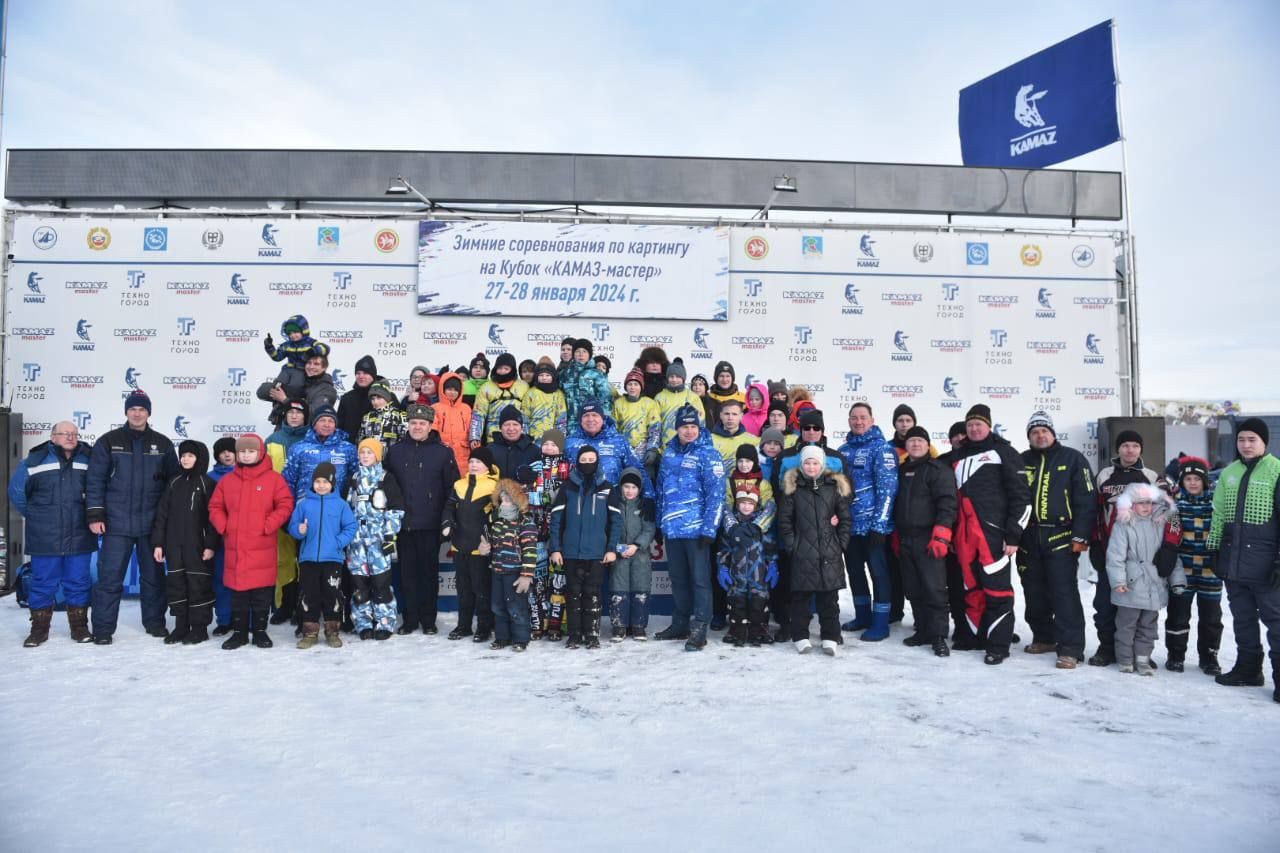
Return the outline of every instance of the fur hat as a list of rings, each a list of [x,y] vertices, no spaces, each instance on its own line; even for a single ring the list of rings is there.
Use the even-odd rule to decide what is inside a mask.
[[[230,452],[234,453],[236,449],[236,439],[231,436],[223,436],[215,441],[213,447],[213,455],[215,462],[218,455],[224,452]]]
[[[406,420],[425,420],[429,422],[434,421],[434,411],[431,406],[422,404],[412,404],[407,408],[406,415]]]

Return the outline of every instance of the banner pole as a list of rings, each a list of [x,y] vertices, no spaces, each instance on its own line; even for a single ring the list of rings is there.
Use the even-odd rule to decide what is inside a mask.
[[[1125,224],[1124,256],[1125,260],[1128,339],[1130,376],[1129,383],[1131,416],[1140,413],[1141,407],[1139,375],[1140,371],[1137,278],[1133,245],[1133,219],[1129,191],[1129,169],[1127,155],[1127,136],[1123,117],[1122,98],[1123,87],[1120,72],[1117,25],[1113,18],[1111,23],[1113,58],[1116,81],[1116,104],[1122,162],[1121,185]]]

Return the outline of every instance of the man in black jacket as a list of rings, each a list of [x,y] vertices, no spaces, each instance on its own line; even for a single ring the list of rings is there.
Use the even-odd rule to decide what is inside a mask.
[[[1021,458],[1007,441],[992,431],[990,407],[976,403],[966,415],[966,442],[955,456],[954,467],[959,498],[959,516],[955,534],[955,545],[965,582],[966,624],[957,627],[956,649],[985,648],[984,664],[998,665],[1007,658],[1013,634],[1013,613],[1012,562],[1030,515],[1030,498]]]
[[[149,636],[167,638],[164,568],[156,563],[151,535],[156,509],[168,481],[180,471],[171,440],[151,429],[148,423],[152,407],[150,397],[140,389],[132,391],[125,401],[126,424],[99,437],[92,451],[86,482],[86,516],[91,532],[103,537],[98,563],[98,579],[93,588],[91,611],[95,644],[109,645],[116,630],[124,578],[135,549],[139,571],[142,622]]]
[[[445,502],[459,474],[453,453],[430,428],[435,414],[430,406],[415,404],[408,408],[407,435],[389,449],[383,465],[403,494],[405,513],[397,540],[401,574],[402,623],[395,633],[402,635],[412,634],[420,625],[424,634],[436,634],[439,581],[439,555],[441,544],[441,522]]]
[[[499,430],[491,434],[488,446],[493,455],[502,478],[517,479],[517,473],[521,467],[526,466],[539,459],[541,455],[540,447],[534,446],[532,438],[524,434],[523,415],[515,405],[507,405],[501,411],[499,418]]]
[[[340,398],[337,409],[338,428],[344,431],[348,440],[354,443],[359,440],[361,423],[365,415],[373,409],[369,397],[369,389],[376,380],[383,379],[377,375],[376,363],[371,355],[364,355],[356,363],[354,369],[353,387]]]
[[[943,561],[950,549],[957,504],[954,473],[948,466],[930,457],[930,436],[921,426],[912,426],[905,433],[903,443],[907,456],[898,469],[899,485],[894,504],[894,522],[905,595],[911,601],[916,633],[902,642],[909,646],[929,645],[938,657],[950,656],[946,636],[948,628],[946,568]]]
[[[1111,460],[1111,465],[1100,470],[1096,479],[1097,495],[1097,519],[1090,551],[1090,561],[1097,574],[1097,581],[1093,600],[1094,622],[1099,642],[1099,649],[1087,662],[1093,666],[1106,666],[1115,662],[1114,643],[1116,609],[1111,600],[1111,586],[1107,578],[1105,557],[1116,510],[1116,500],[1128,485],[1136,483],[1154,484],[1166,492],[1171,491],[1165,479],[1155,471],[1145,467],[1142,457],[1143,437],[1135,430],[1124,430],[1117,435],[1115,443],[1116,456]]]
[[[1089,465],[1081,453],[1058,442],[1053,422],[1047,412],[1039,411],[1032,415],[1026,429],[1031,448],[1021,454],[1031,492],[1032,515],[1018,554],[1018,568],[1026,599],[1025,614],[1032,631],[1032,642],[1023,650],[1033,655],[1056,652],[1058,669],[1073,669],[1084,659],[1085,625],[1077,578],[1079,555],[1088,550],[1096,517],[1096,493]]]

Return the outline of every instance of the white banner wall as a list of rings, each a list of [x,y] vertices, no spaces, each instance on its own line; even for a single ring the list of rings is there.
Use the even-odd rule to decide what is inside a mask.
[[[349,388],[352,366],[362,354],[374,355],[380,371],[402,390],[412,366],[466,365],[476,352],[556,359],[563,336],[586,337],[615,363],[611,378],[618,383],[642,347],[653,343],[684,359],[690,374],[710,375],[718,359],[734,363],[740,384],[771,378],[810,386],[836,443],[843,439],[848,404],[868,400],[886,432],[894,405],[907,402],[943,447],[947,427],[977,401],[990,403],[998,426],[1018,447],[1025,447],[1024,423],[1036,408],[1051,412],[1063,440],[1095,459],[1096,419],[1122,413],[1115,293],[1115,243],[1108,237],[993,233],[978,235],[922,231],[803,231],[792,228],[730,228],[727,321],[629,319],[625,317],[440,316],[418,314],[419,222],[354,219],[51,217],[15,215],[5,310],[4,399],[25,416],[24,449],[44,440],[56,420],[75,419],[88,442],[123,421],[123,398],[136,386],[153,396],[153,426],[174,438],[189,436],[210,443],[221,435],[266,430],[267,407],[253,392],[279,370],[264,354],[260,340],[293,313],[308,316],[313,336],[330,344],[336,381]],[[598,239],[634,243],[633,232],[593,226]]]

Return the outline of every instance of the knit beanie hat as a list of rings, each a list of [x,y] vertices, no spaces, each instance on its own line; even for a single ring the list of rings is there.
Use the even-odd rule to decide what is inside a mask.
[[[928,442],[930,441],[930,436],[927,430],[923,427],[917,424],[909,429],[904,436],[904,443],[913,438],[920,438]]]
[[[700,426],[701,424],[697,411],[690,404],[686,403],[679,408],[675,413],[675,426],[678,427],[691,424]]]
[[[395,404],[397,401],[397,396],[388,383],[380,381],[375,381],[369,388],[368,397],[380,397],[385,400],[390,404]]]
[[[589,444],[584,444],[578,451],[574,462],[581,462],[583,455],[588,452],[596,453],[598,457],[598,450],[593,446]]]
[[[331,486],[336,488],[336,468],[332,463],[326,461],[318,464],[315,468],[312,477],[312,483],[318,480],[327,480]]]
[[[135,389],[125,398],[124,408],[126,412],[131,408],[136,407],[141,407],[145,409],[149,415],[152,413],[152,403],[148,394],[144,391],[140,389]]]
[[[516,369],[517,367],[515,359],[512,354],[504,352],[498,356],[493,366],[492,373],[494,379],[504,381],[509,378],[513,378],[517,376]]]
[[[724,360],[717,363],[712,375],[713,380],[718,379],[719,375],[725,372],[729,373],[731,377],[731,381],[736,382],[736,372],[732,364],[726,360]]]
[[[985,423],[988,427],[992,426],[992,417],[990,407],[984,404],[979,403],[972,406],[966,414],[965,421],[979,420]]]
[[[262,447],[261,439],[257,436],[253,434],[244,434],[235,440],[235,450],[238,454],[242,450],[249,450],[249,449],[261,451]]]
[[[315,426],[318,421],[323,418],[332,418],[337,424],[337,416],[335,411],[330,405],[320,405],[312,415],[311,422],[311,426]]]
[[[957,421],[952,424],[948,431],[948,439],[952,441],[958,437],[966,437],[966,429],[964,421]]]
[[[553,428],[545,431],[539,439],[539,447],[548,441],[552,441],[555,445],[560,453],[564,453],[565,441],[565,435],[560,429]]]
[[[495,459],[491,450],[487,447],[481,447],[475,449],[470,452],[470,459],[480,461],[485,464],[487,469],[492,469],[495,465]]]
[[[642,371],[637,368],[632,368],[626,375],[624,379],[623,386],[624,392],[627,384],[633,381],[638,382],[643,390],[644,384],[644,375]]]
[[[759,489],[754,483],[748,482],[743,482],[736,485],[734,498],[735,503],[744,500],[750,501],[758,505],[760,501],[760,494]]]
[[[524,422],[523,416],[518,408],[513,405],[509,404],[501,410],[498,423],[500,427],[509,421],[515,421],[523,426]]]
[[[896,422],[901,415],[907,415],[911,417],[914,423],[915,422],[919,421],[912,407],[904,403],[899,405],[893,410],[892,422],[896,424]]]
[[[307,423],[307,408],[305,402],[298,400],[290,400],[285,405],[284,414],[287,415],[289,411],[296,410],[301,412],[303,416],[303,422]]]
[[[381,441],[375,438],[370,437],[360,441],[357,447],[358,451],[368,448],[374,453],[376,461],[381,463],[384,449]]]
[[[754,444],[745,443],[738,446],[735,455],[735,459],[749,459],[753,462],[758,464],[759,460],[759,456],[757,448]]]
[[[562,339],[560,346],[562,347],[567,345],[572,347],[576,345],[577,339],[571,336]]]
[[[677,357],[668,367],[666,373],[668,379],[674,376],[678,376],[683,380],[687,380],[687,373],[685,367],[681,358]]]
[[[812,408],[805,411],[799,416],[798,423],[802,430],[806,427],[815,427],[819,430],[825,430],[824,420],[822,411],[816,408]]]
[[[1204,459],[1193,456],[1184,456],[1179,460],[1178,479],[1179,484],[1188,475],[1196,475],[1200,477],[1205,487],[1209,487],[1210,481],[1207,462]]]
[[[1236,425],[1236,431],[1237,435],[1242,432],[1252,432],[1259,436],[1264,446],[1269,445],[1269,429],[1265,421],[1260,418],[1255,417],[1251,417]]]
[[[220,454],[224,452],[230,452],[234,453],[236,449],[236,439],[231,436],[224,436],[215,441],[213,448],[213,454],[215,461]]]
[[[1032,430],[1038,427],[1042,427],[1046,428],[1056,437],[1056,430],[1052,418],[1047,412],[1041,411],[1034,412],[1028,421],[1026,430],[1029,437]]]
[[[629,483],[633,483],[637,488],[643,489],[643,479],[640,471],[633,467],[625,468],[620,477],[619,486]]]
[[[606,356],[603,355],[594,357],[594,361],[598,364],[602,362],[605,364],[602,372],[607,373],[611,370],[612,364],[611,360]]]
[[[479,364],[484,366],[486,373],[489,369],[490,364],[486,355],[482,352],[480,352],[472,359],[468,366],[468,371]]]
[[[378,373],[375,361],[373,356],[366,354],[357,361],[354,368],[354,372],[363,372],[376,377]]]
[[[1117,435],[1115,442],[1115,448],[1117,452],[1121,444],[1128,443],[1137,443],[1141,448],[1143,445],[1143,438],[1137,431],[1131,429],[1120,431]]]
[[[763,447],[764,443],[775,442],[785,446],[785,437],[781,430],[772,427],[765,429],[762,433],[760,443]]]
[[[802,464],[809,459],[815,459],[825,464],[825,459],[826,455],[824,450],[816,444],[811,444],[803,447],[800,453],[800,460]]]
[[[776,396],[781,395],[785,397],[788,392],[787,384],[785,378],[777,381],[767,380],[766,385],[771,399]]]
[[[790,411],[785,401],[781,400],[771,400],[767,409],[767,413],[777,410],[783,413],[784,417],[789,417]]]
[[[587,401],[582,404],[579,410],[580,418],[590,413],[598,414],[603,418],[605,413],[602,404],[597,400],[592,399]]]

